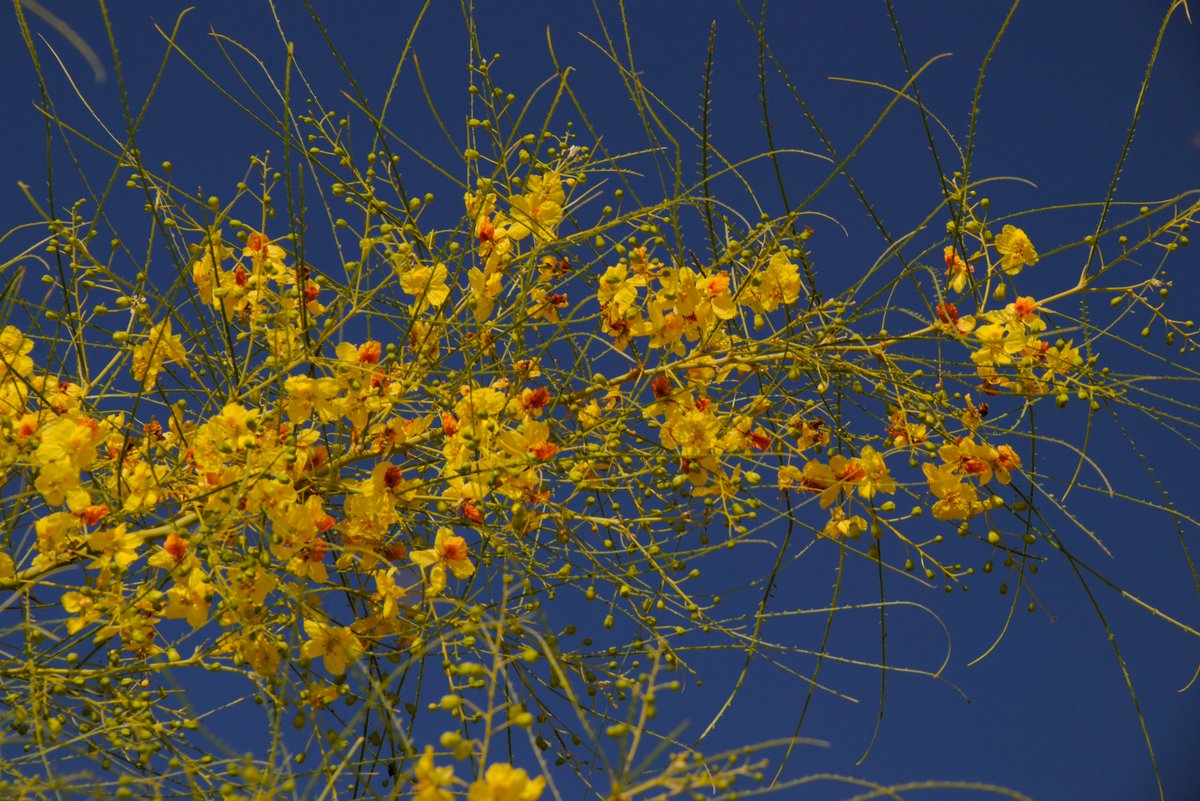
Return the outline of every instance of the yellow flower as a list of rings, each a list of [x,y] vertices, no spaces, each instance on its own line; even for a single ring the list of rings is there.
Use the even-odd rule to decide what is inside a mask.
[[[74,554],[83,543],[79,519],[69,512],[57,512],[38,519],[35,524],[37,554],[32,566],[36,569],[52,566]]]
[[[1016,332],[1010,327],[997,323],[989,323],[976,329],[974,333],[979,342],[980,348],[970,354],[972,361],[977,365],[1007,365],[1012,364],[1014,354],[1020,353],[1025,347],[1027,340],[1025,335]]]
[[[1020,297],[1014,302],[1006,305],[1003,312],[1003,316],[1014,325],[1023,326],[1031,333],[1039,333],[1046,329],[1046,322],[1037,314],[1040,310],[1036,300],[1031,297]]]
[[[456,578],[463,579],[470,577],[475,571],[475,567],[468,557],[468,548],[465,539],[454,535],[451,528],[441,526],[438,530],[433,548],[414,551],[410,556],[413,562],[422,568],[430,567],[430,592],[434,595],[439,595],[445,589],[447,567]]]
[[[948,287],[956,293],[960,293],[964,290],[968,278],[973,272],[973,267],[967,264],[957,253],[953,246],[949,245],[944,248],[944,260],[947,266]]]
[[[870,446],[865,446],[859,458],[859,461],[865,474],[858,482],[858,493],[863,498],[869,500],[877,493],[894,493],[896,489],[895,481],[891,478],[889,470],[884,461],[883,456]]]
[[[196,285],[202,302],[210,306],[214,305],[214,288],[218,285],[219,277],[222,273],[220,266],[222,262],[230,257],[230,251],[222,242],[221,230],[212,234],[208,242],[204,245],[202,257],[193,265],[192,272],[193,281]]]
[[[418,308],[423,308],[426,304],[435,308],[439,307],[449,298],[450,290],[447,283],[448,275],[448,269],[444,263],[438,263],[435,267],[423,266],[412,267],[402,274],[400,280],[402,291],[418,298]]]
[[[207,622],[209,615],[209,606],[214,586],[207,582],[205,572],[198,568],[193,568],[184,582],[177,580],[175,584],[166,594],[167,603],[163,612],[164,616],[169,619],[185,618],[193,628],[199,628]]]
[[[855,515],[848,517],[840,507],[834,507],[831,511],[831,517],[822,531],[821,536],[835,540],[846,539],[856,539],[867,530],[867,523],[861,516]]]
[[[101,611],[94,598],[73,591],[63,594],[61,601],[65,611],[73,616],[67,620],[67,634],[74,635],[87,626],[97,622],[102,619]]]
[[[471,292],[471,299],[474,303],[474,315],[477,322],[482,322],[489,318],[494,310],[496,299],[502,291],[503,287],[501,273],[497,272],[486,273],[473,266],[467,274]]]
[[[84,499],[86,492],[80,488],[80,472],[88,469],[97,457],[97,447],[106,435],[97,421],[91,418],[60,417],[42,429],[40,443],[31,458],[40,471],[34,485],[50,506]]]
[[[1043,380],[1052,380],[1055,375],[1065,375],[1084,364],[1084,359],[1071,340],[1067,340],[1061,347],[1056,346],[1048,347],[1044,355],[1044,365],[1048,370]]]
[[[638,298],[638,289],[646,285],[645,277],[640,275],[629,276],[627,265],[619,264],[608,268],[600,280],[600,285],[597,295],[598,300],[602,307],[611,305],[614,311],[622,314],[633,306]]]
[[[401,612],[400,601],[406,594],[406,588],[395,583],[395,578],[398,568],[394,567],[377,570],[372,573],[376,583],[376,591],[371,599],[378,604],[378,613],[379,617],[389,620],[398,616]]]
[[[460,427],[465,427],[478,434],[475,430],[481,420],[493,419],[502,414],[508,403],[507,395],[498,388],[492,387],[470,388],[465,386],[460,389],[461,398],[455,406],[454,412],[458,419]]]
[[[563,217],[562,205],[565,201],[565,196],[558,173],[548,172],[540,176],[532,176],[526,182],[527,194],[511,199],[511,215],[513,222],[508,231],[509,238],[519,240],[532,233],[538,242],[546,242],[552,240]]]
[[[434,767],[434,751],[432,746],[428,746],[416,765],[414,780],[414,801],[455,801],[452,793],[444,788],[450,786],[454,783],[454,766]]]
[[[124,511],[135,511],[145,508],[151,508],[157,504],[162,495],[162,489],[159,472],[149,462],[139,462],[124,478],[127,485],[127,492],[123,506]]]
[[[993,476],[993,464],[998,458],[996,451],[984,443],[975,443],[971,438],[965,438],[953,443],[947,443],[939,448],[940,457],[957,472],[976,478],[981,486],[988,484]]]
[[[285,381],[284,388],[288,396],[285,408],[292,421],[306,421],[314,410],[322,422],[329,422],[337,418],[338,414],[333,401],[338,395],[341,389],[337,380],[331,377],[313,378],[302,375],[291,376]]]
[[[287,254],[283,248],[271,242],[263,233],[253,232],[248,235],[242,257],[251,257],[254,270],[258,272],[267,269],[273,277],[287,279],[283,261]],[[292,282],[295,276],[290,276]]]
[[[1033,266],[1038,262],[1039,257],[1031,241],[1023,230],[1011,225],[1005,225],[1000,233],[995,239],[994,244],[996,249],[1001,255],[1001,268],[1007,275],[1017,275],[1024,266]]]
[[[306,619],[303,624],[306,635],[310,638],[301,648],[301,655],[308,658],[323,657],[324,668],[330,673],[336,675],[344,674],[347,666],[362,655],[364,648],[361,641],[350,628],[326,625],[319,622]]]
[[[720,421],[706,409],[693,408],[681,411],[676,408],[671,410],[667,420],[660,430],[660,437],[664,445],[669,448],[677,448],[684,459],[696,459],[713,455],[717,448],[717,438],[720,428]]]
[[[926,462],[922,467],[931,493],[939,499],[932,507],[933,516],[939,520],[966,520],[983,510],[975,486],[964,481],[963,476],[955,471],[955,465],[945,464],[937,466]]]
[[[501,763],[492,765],[488,768],[483,781],[476,781],[471,785],[468,795],[468,801],[537,801],[545,788],[546,780],[540,776],[531,780],[525,770],[514,768],[510,764]]]
[[[797,266],[789,260],[783,252],[776,252],[765,267],[752,274],[748,285],[742,295],[742,302],[750,306],[753,311],[760,313],[772,312],[781,304],[792,304],[798,299],[801,288],[801,282]]]
[[[127,567],[138,558],[137,548],[143,544],[143,536],[137,532],[127,532],[125,523],[112,529],[97,531],[88,536],[88,546],[96,553],[96,559],[88,566],[94,569],[106,568],[113,561],[121,570]]]
[[[1011,480],[1011,471],[1019,469],[1021,465],[1020,458],[1011,446],[1004,444],[996,447],[996,456],[992,466],[996,479],[1003,485],[1009,484]]]
[[[205,426],[212,426],[214,436],[219,437],[219,445],[228,445],[236,449],[240,449],[254,445],[255,437],[252,427],[258,414],[258,410],[249,410],[237,403],[230,403],[225,406],[220,414],[211,419]]]
[[[170,320],[164,320],[159,324],[153,327],[146,334],[145,342],[133,349],[133,366],[131,370],[134,379],[141,381],[144,387],[154,386],[166,362],[187,363],[187,351],[179,337],[170,332]]]
[[[9,325],[0,330],[0,377],[5,377],[12,373],[18,376],[25,376],[32,372],[34,365],[33,360],[27,355],[34,347],[33,341],[25,337],[23,333],[16,327]]]

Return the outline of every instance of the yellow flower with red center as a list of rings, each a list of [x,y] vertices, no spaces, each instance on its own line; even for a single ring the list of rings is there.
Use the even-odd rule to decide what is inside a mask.
[[[809,491],[820,493],[820,506],[826,509],[835,502],[840,494],[850,495],[857,489],[861,497],[869,499],[877,492],[894,492],[895,486],[881,457],[873,448],[866,447],[861,458],[848,458],[839,454],[832,457],[827,465],[812,459],[805,466],[800,487]]]
[[[446,571],[449,570],[456,578],[463,579],[470,577],[475,571],[475,566],[468,557],[468,547],[465,538],[453,534],[452,530],[446,526],[438,529],[433,548],[418,550],[411,553],[410,557],[420,568],[431,568],[428,579],[431,595],[439,595],[444,591],[446,584]]]
[[[1007,305],[1004,310],[1005,314],[1015,323],[1022,325],[1031,333],[1038,333],[1046,329],[1046,323],[1038,314],[1040,309],[1035,298],[1031,297],[1019,297],[1016,301]]]
[[[1008,275],[1017,275],[1026,266],[1033,266],[1039,261],[1039,257],[1029,238],[1023,230],[1011,225],[1005,225],[1000,234],[995,237],[994,244],[996,250],[1001,256],[1000,269]]]
[[[295,275],[286,270],[283,261],[286,256],[286,250],[270,241],[263,233],[253,232],[248,235],[242,256],[251,258],[253,268],[256,273],[265,271],[273,280],[294,283]]]
[[[195,563],[194,558],[189,558],[189,543],[176,532],[170,532],[163,544],[147,561],[150,566],[170,570],[178,568],[185,570],[191,569],[190,565]]]
[[[514,240],[510,235],[511,223],[502,212],[494,212],[495,195],[490,193],[478,196],[468,192],[464,198],[468,216],[474,220],[474,234],[478,242],[478,253],[483,260],[484,270],[488,275],[499,274],[508,264],[513,247]]]
[[[963,438],[956,442],[943,445],[939,450],[939,454],[943,461],[958,472],[977,479],[980,487],[989,483],[993,475],[993,465],[997,458],[997,451],[984,443],[976,443],[970,438]]]
[[[549,441],[549,425],[545,422],[531,419],[527,419],[518,430],[507,430],[498,437],[498,445],[518,460],[518,465],[529,457],[539,461],[543,461],[552,457],[559,451],[558,446]]]
[[[1011,471],[1020,469],[1021,461],[1019,457],[1011,446],[1004,444],[995,448],[996,456],[992,463],[992,468],[998,482],[1007,486],[1011,480]]]
[[[947,266],[948,288],[957,293],[964,291],[968,277],[973,273],[973,267],[959,256],[954,246],[948,244],[944,249],[944,260]]]
[[[335,347],[335,352],[344,367],[351,367],[360,366],[364,368],[368,368],[378,364],[382,355],[382,344],[375,340],[369,340],[358,346],[345,342],[340,343]]]
[[[658,330],[665,324],[676,323],[684,330],[680,332],[689,339],[696,339],[712,327],[714,317],[718,320],[730,320],[736,316],[736,309],[730,291],[730,279],[727,272],[721,271],[713,275],[704,275],[686,266],[673,271],[664,271],[661,278],[662,290],[655,295],[655,302],[651,308],[653,319],[663,321],[653,326]],[[662,315],[667,310],[674,311],[673,315]]]

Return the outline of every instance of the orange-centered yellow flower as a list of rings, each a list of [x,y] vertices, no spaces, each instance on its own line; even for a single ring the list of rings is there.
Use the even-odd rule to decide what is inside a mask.
[[[445,589],[447,568],[456,578],[463,579],[470,577],[475,572],[475,567],[468,557],[468,548],[465,538],[454,535],[449,527],[442,527],[438,530],[433,548],[414,551],[410,556],[413,562],[422,568],[430,568],[429,582],[431,595],[439,595]]]
[[[944,247],[944,260],[947,266],[948,287],[956,293],[960,293],[965,289],[968,278],[973,272],[973,268],[964,261],[958,254],[953,246],[949,245]]]

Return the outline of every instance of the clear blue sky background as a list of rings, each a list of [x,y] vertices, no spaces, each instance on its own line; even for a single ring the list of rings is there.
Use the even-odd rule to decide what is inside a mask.
[[[1019,612],[1000,648],[977,666],[966,666],[996,638],[1008,610],[991,581],[966,594],[907,593],[942,615],[954,637],[946,677],[970,696],[969,704],[948,685],[919,677],[890,676],[883,727],[867,761],[855,764],[869,744],[878,706],[878,672],[834,666],[821,678],[861,703],[820,696],[802,734],[832,742],[828,749],[804,749],[795,757],[794,770],[855,775],[874,780],[971,779],[1007,785],[1043,801],[1152,798],[1155,787],[1134,709],[1095,612],[1068,568],[1052,561],[1037,586],[1052,616]],[[1037,187],[1009,184],[989,192],[1006,211],[1100,199],[1108,188],[1165,2],[1056,0],[1023,4],[995,55],[983,96],[974,175],[1021,176]],[[697,118],[707,35],[717,19],[714,143],[733,159],[766,149],[758,104],[755,38],[734,3],[634,2],[629,9],[636,64],[644,83],[691,123]],[[882,2],[811,3],[778,1],[769,11],[770,42],[816,116],[843,153],[854,145],[889,98],[882,90],[829,80],[839,76],[901,86],[906,74]],[[502,52],[499,83],[523,96],[554,72],[545,46],[549,31],[611,152],[640,148],[645,141],[613,68],[587,39],[601,37],[595,11],[584,2],[479,3],[483,52]],[[1126,658],[1158,754],[1169,799],[1200,799],[1200,687],[1180,694],[1200,663],[1200,644],[1097,585],[1095,592]],[[175,57],[140,137],[146,163],[173,160],[179,184],[227,196],[253,154],[278,145]],[[1200,31],[1179,15],[1171,24],[1117,199],[1138,203],[1158,200],[1200,185]],[[1002,2],[897,1],[899,22],[914,66],[940,55],[919,83],[922,99],[962,141],[981,60],[1009,7]],[[1091,522],[1117,557],[1112,561],[1077,540],[1080,553],[1140,597],[1191,624],[1200,624],[1200,604],[1187,576],[1175,532],[1166,517],[1095,503]],[[851,165],[881,216],[896,232],[908,231],[937,199],[936,177],[917,113],[908,107],[895,113]],[[0,168],[0,203],[6,227],[31,218],[15,183],[43,186],[42,140],[32,71],[9,12],[0,25],[0,104],[6,110]],[[366,96],[379,103],[412,20],[415,3],[316,2]],[[278,76],[283,52],[266,6],[255,2],[204,2],[186,18],[180,42],[244,97],[208,34],[210,28],[251,45]],[[458,3],[435,2],[414,45],[451,133],[462,135],[468,56]],[[819,277],[835,288],[872,262],[886,246],[848,191],[836,184],[816,206],[839,219],[849,234],[819,224],[814,253]],[[763,665],[736,701],[723,743],[790,736],[804,686]],[[183,3],[114,2],[113,23],[131,95],[140,103],[164,49],[152,21],[169,29]],[[103,28],[92,5],[46,1],[46,6],[68,18],[109,64],[110,81],[96,85],[81,58],[45,23],[34,28],[60,54],[97,112],[115,131],[122,128]],[[303,70],[329,108],[349,110],[338,94],[345,82],[301,6],[286,2],[285,27]],[[1197,512],[1195,449],[1131,418],[1132,430],[1185,511]],[[889,625],[894,658],[931,668],[940,662],[946,641],[928,617],[896,611]],[[444,160],[450,155],[411,79],[389,121],[409,140]],[[772,71],[773,120],[779,145],[820,152],[822,147]],[[1040,249],[1080,238],[1096,215],[1088,212],[1047,214],[1029,228]],[[1200,316],[1200,270],[1193,252],[1176,257],[1174,309],[1180,317]],[[871,659],[877,649],[878,629],[873,611],[835,628],[833,647]],[[828,600],[830,561],[815,559],[789,580],[810,590],[786,596],[814,607]],[[1117,476],[1138,473],[1133,454],[1115,431],[1104,431],[1092,455]],[[785,163],[790,193],[800,198],[825,174],[815,161],[796,158]],[[687,715],[702,721],[727,678],[720,675],[685,695]],[[57,77],[59,114],[95,134],[97,127]],[[854,574],[843,600],[871,601],[873,572]],[[1037,267],[1065,287],[1078,268],[1073,254],[1066,262]],[[815,647],[821,626],[815,623],[778,634]],[[451,215],[459,213],[453,191],[440,186]],[[1154,491],[1143,476],[1130,480],[1142,495]],[[606,21],[616,24],[616,6],[600,2]],[[420,193],[422,173],[415,168],[409,184]],[[773,196],[763,169],[763,198]]]

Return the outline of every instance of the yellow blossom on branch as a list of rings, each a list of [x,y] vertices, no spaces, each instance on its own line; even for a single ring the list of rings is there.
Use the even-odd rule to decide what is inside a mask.
[[[303,623],[304,632],[310,639],[301,646],[301,655],[307,658],[322,657],[325,669],[330,673],[336,675],[343,675],[348,665],[356,661],[364,651],[364,647],[358,636],[349,627],[332,626],[317,621],[305,619]]]
[[[427,307],[438,308],[448,299],[450,292],[447,282],[448,270],[444,263],[439,263],[432,267],[425,265],[417,266],[405,271],[400,278],[401,287],[405,293],[415,296],[417,300],[417,310]]]
[[[847,539],[856,539],[867,530],[867,521],[858,515],[849,516],[839,507],[833,507],[830,511],[832,515],[821,532],[822,537],[838,540]]]
[[[801,281],[797,267],[783,252],[776,252],[771,257],[766,266],[752,273],[749,280],[749,286],[742,292],[742,302],[750,306],[752,310],[759,313],[772,312],[782,304],[791,304],[797,300],[801,290]]]
[[[33,341],[25,336],[19,329],[11,325],[6,325],[0,333],[0,378],[6,378],[11,375],[20,376],[27,376],[32,372],[34,365],[33,359],[28,355],[34,346]]]
[[[547,172],[539,176],[531,176],[526,182],[527,193],[511,199],[511,216],[514,222],[509,229],[509,236],[516,241],[532,233],[537,242],[549,242],[555,237],[557,229],[563,218],[563,206],[565,196],[560,177],[555,172]]]
[[[463,537],[454,535],[451,528],[441,526],[438,530],[433,548],[414,551],[410,556],[413,562],[423,569],[431,568],[428,579],[431,595],[440,595],[445,589],[447,568],[456,578],[463,579],[470,577],[475,571],[475,565],[469,560],[467,543]]]
[[[141,533],[127,531],[125,523],[114,528],[95,532],[88,537],[87,543],[94,553],[95,558],[89,567],[97,569],[107,568],[111,563],[123,570],[138,558],[137,549],[144,543]]]
[[[944,249],[944,260],[947,266],[948,288],[954,292],[959,293],[964,291],[968,278],[973,272],[973,267],[960,257],[953,245],[947,245]]]
[[[546,779],[540,776],[531,779],[524,769],[514,768],[510,764],[500,763],[489,766],[482,781],[477,781],[472,784],[468,793],[468,801],[538,801],[546,785]]]
[[[453,766],[436,767],[434,763],[434,752],[432,746],[428,746],[416,765],[414,779],[414,792],[413,801],[454,801],[454,795],[446,788],[452,786],[455,781]]]
[[[1034,266],[1040,258],[1029,238],[1023,230],[1011,225],[1005,225],[1000,234],[995,237],[994,244],[996,250],[1001,256],[1000,269],[1008,275],[1018,275],[1025,266]]]
[[[177,580],[175,584],[166,594],[167,603],[163,611],[164,616],[170,619],[185,618],[193,628],[199,628],[207,622],[209,615],[209,606],[213,588],[203,570],[194,567],[185,579]]]

